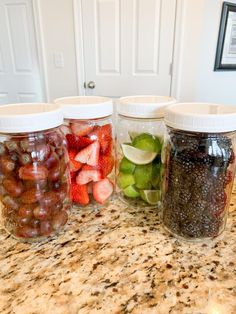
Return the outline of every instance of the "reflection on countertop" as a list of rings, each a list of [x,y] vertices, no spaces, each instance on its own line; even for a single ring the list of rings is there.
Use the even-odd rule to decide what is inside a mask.
[[[0,314],[49,314],[120,313],[163,314],[168,313],[179,314],[236,314],[236,210],[236,188],[231,200],[231,210],[226,230],[220,238],[211,242],[194,244],[182,243],[165,233],[160,224],[156,210],[135,210],[126,208],[117,200],[111,205],[96,212],[88,209],[73,210],[71,221],[63,234],[44,243],[32,244],[18,243],[3,231],[0,232],[1,245],[0,254]]]

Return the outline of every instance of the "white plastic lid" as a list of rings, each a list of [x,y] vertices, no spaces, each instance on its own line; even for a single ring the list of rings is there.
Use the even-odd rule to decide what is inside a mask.
[[[177,102],[174,98],[165,96],[145,95],[138,95],[136,96],[129,96],[120,98],[117,107],[117,112],[122,115],[129,117],[140,118],[160,118],[164,117],[164,113],[167,106],[168,106]]]
[[[66,97],[55,99],[54,103],[60,106],[66,119],[93,119],[100,118],[112,115],[113,111],[113,104],[111,99],[106,97],[92,96],[78,96],[74,97]]]
[[[235,131],[236,129],[236,106],[230,105],[217,104],[205,103],[178,103],[170,106],[166,109],[164,121],[165,121],[166,125],[180,130],[201,132],[206,133],[217,133]]]
[[[61,110],[58,106],[52,104],[40,103],[20,103],[14,104],[4,105],[0,106],[0,132],[5,133],[14,133],[31,132],[40,131],[53,128],[59,126],[63,124],[63,114]]]

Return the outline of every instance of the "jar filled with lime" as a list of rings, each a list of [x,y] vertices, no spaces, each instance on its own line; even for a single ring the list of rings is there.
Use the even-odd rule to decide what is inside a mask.
[[[161,194],[161,184],[164,166],[162,165],[163,145],[163,140],[165,131],[165,127],[163,119],[164,115],[164,111],[167,106],[176,102],[174,98],[161,96],[153,96],[131,96],[120,98],[117,107],[117,158],[116,173],[117,177],[116,184],[116,188],[120,199],[126,204],[133,207],[155,207],[160,204]]]

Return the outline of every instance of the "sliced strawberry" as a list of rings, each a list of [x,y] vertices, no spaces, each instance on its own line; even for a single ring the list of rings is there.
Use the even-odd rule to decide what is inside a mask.
[[[112,140],[108,141],[107,142],[106,147],[104,144],[103,149],[102,151],[103,155],[110,156],[114,155],[113,154],[113,141]]]
[[[72,200],[74,202],[83,205],[87,205],[89,202],[89,197],[87,187],[86,185],[80,185],[73,183],[72,184],[71,190]]]
[[[101,167],[99,165],[95,166],[91,166],[86,164],[82,166],[82,170],[101,170]]]
[[[81,163],[85,163],[91,166],[97,166],[98,164],[99,157],[100,145],[98,141],[96,141],[94,142],[85,148],[83,149],[75,156],[75,160],[81,162]]]
[[[73,149],[77,150],[77,151],[82,149],[86,147],[92,143],[94,141],[89,138],[80,136],[77,136],[73,134],[67,134],[66,137],[67,141],[68,149]]]
[[[111,181],[107,178],[104,179],[98,182],[94,183],[93,188],[93,196],[95,200],[99,203],[104,204],[109,197],[110,197],[113,192],[113,185]]]
[[[99,165],[102,172],[104,178],[111,173],[112,170],[114,166],[114,158],[111,156],[109,156],[101,155],[99,159]]]
[[[86,122],[82,123],[83,122],[78,123],[74,122],[76,123],[71,123],[71,125],[70,126],[73,133],[78,136],[84,136],[88,134],[93,131],[94,126],[90,125]]]
[[[101,152],[104,154],[107,150],[109,147],[110,143],[112,140],[112,128],[111,124],[106,124],[102,126],[99,126],[92,131],[88,136],[93,140],[97,139],[98,140],[100,144]]]
[[[74,159],[77,154],[75,150],[70,150],[68,151],[69,159],[70,170],[71,172],[75,172],[77,171],[82,167],[82,163],[79,162]]]
[[[81,170],[77,176],[76,179],[76,183],[81,185],[86,184],[91,181],[96,182],[102,179],[102,176],[100,171],[98,170]]]

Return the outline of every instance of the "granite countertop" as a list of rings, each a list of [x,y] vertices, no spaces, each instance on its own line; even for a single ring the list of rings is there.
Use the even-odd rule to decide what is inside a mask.
[[[0,231],[1,246],[0,263],[0,314],[48,314],[121,313],[162,314],[169,313],[204,314],[236,314],[236,210],[236,188],[231,200],[231,210],[226,230],[220,238],[211,242],[194,244],[182,243],[165,233],[160,224],[156,210],[133,210],[122,206],[118,200],[108,207],[96,212],[89,210],[73,210],[71,222],[59,237],[52,238],[45,243],[31,244],[18,243],[4,232]]]

